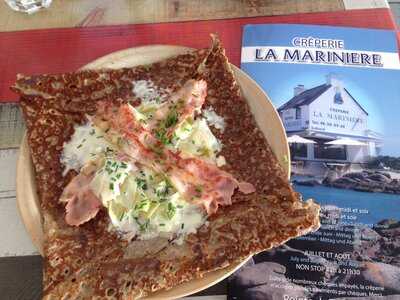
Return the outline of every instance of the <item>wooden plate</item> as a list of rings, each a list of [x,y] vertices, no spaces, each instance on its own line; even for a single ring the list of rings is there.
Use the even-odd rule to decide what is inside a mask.
[[[232,65],[236,79],[241,88],[243,95],[247,100],[258,125],[266,137],[274,153],[282,166],[289,176],[290,172],[289,149],[284,128],[278,114],[267,96],[259,86],[248,76],[243,71]],[[37,197],[31,158],[26,137],[24,137],[21,145],[19,158],[17,164],[17,204],[23,221],[27,230],[39,252],[43,255],[43,233],[41,223],[41,219],[40,208]],[[132,67],[136,65],[152,63],[169,57],[187,52],[193,49],[176,46],[155,45],[128,49],[112,53],[96,60],[82,68],[88,69]],[[208,273],[203,278],[197,279],[191,281],[177,286],[167,291],[160,291],[151,295],[148,299],[172,299],[186,296],[204,289],[221,281],[243,265],[247,260],[233,264],[223,269]]]

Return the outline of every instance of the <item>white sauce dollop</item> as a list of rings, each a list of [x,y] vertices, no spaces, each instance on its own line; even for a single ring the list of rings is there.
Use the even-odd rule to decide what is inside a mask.
[[[225,127],[225,123],[224,118],[216,114],[212,107],[210,107],[208,108],[203,110],[202,113],[205,118],[206,118],[207,122],[210,126],[214,126],[214,127],[222,132],[224,131]]]
[[[99,154],[103,152],[108,148],[113,149],[113,145],[108,142],[104,139],[104,133],[89,122],[83,125],[76,125],[74,128],[74,133],[69,141],[64,143],[61,158],[61,162],[65,167],[63,174],[65,176],[70,169],[79,172],[82,167],[91,160],[96,159]]]
[[[142,103],[146,104],[151,103],[159,103],[163,102],[166,98],[166,93],[168,93],[169,92],[165,89],[160,88],[154,85],[154,83],[150,80],[140,80],[138,81],[134,81],[132,82],[133,86],[133,92],[136,96],[142,100]]]

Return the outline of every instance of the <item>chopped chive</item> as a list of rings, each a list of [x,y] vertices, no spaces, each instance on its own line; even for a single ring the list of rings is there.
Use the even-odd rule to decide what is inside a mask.
[[[165,226],[165,224],[164,223],[160,223],[159,226]]]
[[[164,122],[164,124],[165,128],[169,128],[175,125],[178,121],[178,114],[174,108],[167,116]]]
[[[108,133],[110,129],[111,128],[107,128],[105,131],[105,133]]]
[[[170,202],[169,202],[167,206],[167,209],[166,214],[168,218],[168,219],[172,219],[174,216],[176,212],[176,209],[174,205]]]
[[[79,144],[77,147],[77,149],[81,148],[82,146],[82,144]]]
[[[95,133],[95,129],[92,129],[89,133],[90,135],[94,135]]]
[[[97,139],[105,137],[102,135],[100,135],[96,137]]]
[[[147,229],[149,225],[149,220],[146,220],[145,222],[141,224],[138,222],[140,230],[140,231],[144,231],[147,230]]]
[[[147,187],[147,183],[145,179],[137,178],[136,177],[135,181],[139,188],[141,188],[143,190],[147,190],[148,186]]]
[[[186,224],[182,223],[181,225],[181,229],[184,229],[184,225]]]
[[[178,208],[182,209],[184,207],[181,205],[177,205],[177,209]]]
[[[111,182],[109,185],[109,189],[112,190],[114,190],[114,183]]]

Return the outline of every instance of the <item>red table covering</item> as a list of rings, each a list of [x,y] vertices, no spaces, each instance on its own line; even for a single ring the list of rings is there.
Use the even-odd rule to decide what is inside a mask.
[[[167,44],[180,45],[197,48],[206,47],[210,44],[209,33],[218,33],[226,49],[227,54],[231,62],[237,65],[240,63],[240,56],[242,33],[242,26],[246,24],[275,23],[292,23],[359,27],[383,29],[395,29],[396,25],[389,9],[376,9],[353,10],[333,12],[298,14],[282,16],[245,18],[233,19],[147,24],[56,29],[33,30],[14,32],[0,32],[0,102],[8,102],[17,101],[18,97],[8,88],[14,81],[17,73],[31,74],[48,73],[54,73],[72,71],[99,57],[121,49],[150,44]]]

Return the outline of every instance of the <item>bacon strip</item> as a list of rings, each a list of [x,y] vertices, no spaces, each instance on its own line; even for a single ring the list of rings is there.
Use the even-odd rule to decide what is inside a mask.
[[[183,196],[189,201],[203,204],[208,214],[212,214],[216,212],[219,205],[232,205],[231,199],[234,192],[237,188],[242,192],[247,194],[255,191],[254,187],[250,183],[244,182],[239,182],[230,174],[220,169],[214,165],[197,158],[182,158],[179,153],[175,153],[164,147],[154,136],[152,132],[144,127],[140,121],[136,120],[135,116],[128,105],[122,105],[117,111],[110,109],[103,109],[103,113],[101,117],[109,122],[112,130],[109,132],[115,132],[121,135],[130,142],[122,149],[125,153],[129,154],[132,159],[168,176],[172,183]],[[200,108],[204,102],[206,84],[202,81],[197,81],[190,80],[186,85],[171,98],[173,103],[179,100],[186,105],[180,109],[180,113],[185,115],[184,119],[179,114],[179,119],[181,123],[188,115],[194,114],[196,108]],[[166,115],[164,111],[161,115]]]
[[[90,164],[82,170],[81,173],[74,177],[64,190],[59,201],[66,202],[66,213],[65,220],[67,224],[74,226],[78,226],[88,221],[96,216],[102,205],[101,201],[98,199],[90,188],[89,185],[93,178],[97,165]]]
[[[212,214],[216,212],[219,205],[232,205],[232,199],[231,199],[236,188],[238,188],[240,192],[247,194],[255,192],[255,188],[252,184],[245,182],[239,182],[230,174],[220,169],[216,166],[196,158],[187,158],[179,161],[178,165],[189,173],[200,180],[205,190],[200,192],[203,194],[200,200],[204,205],[208,214]]]
[[[153,119],[148,122],[147,128],[154,129],[172,113],[176,113],[177,118],[177,122],[167,128],[167,136],[171,136],[176,127],[177,127],[189,117],[194,117],[196,110],[200,109],[204,103],[207,93],[207,83],[203,80],[188,80],[181,89],[180,89],[169,98],[167,102],[162,105],[155,113]]]

